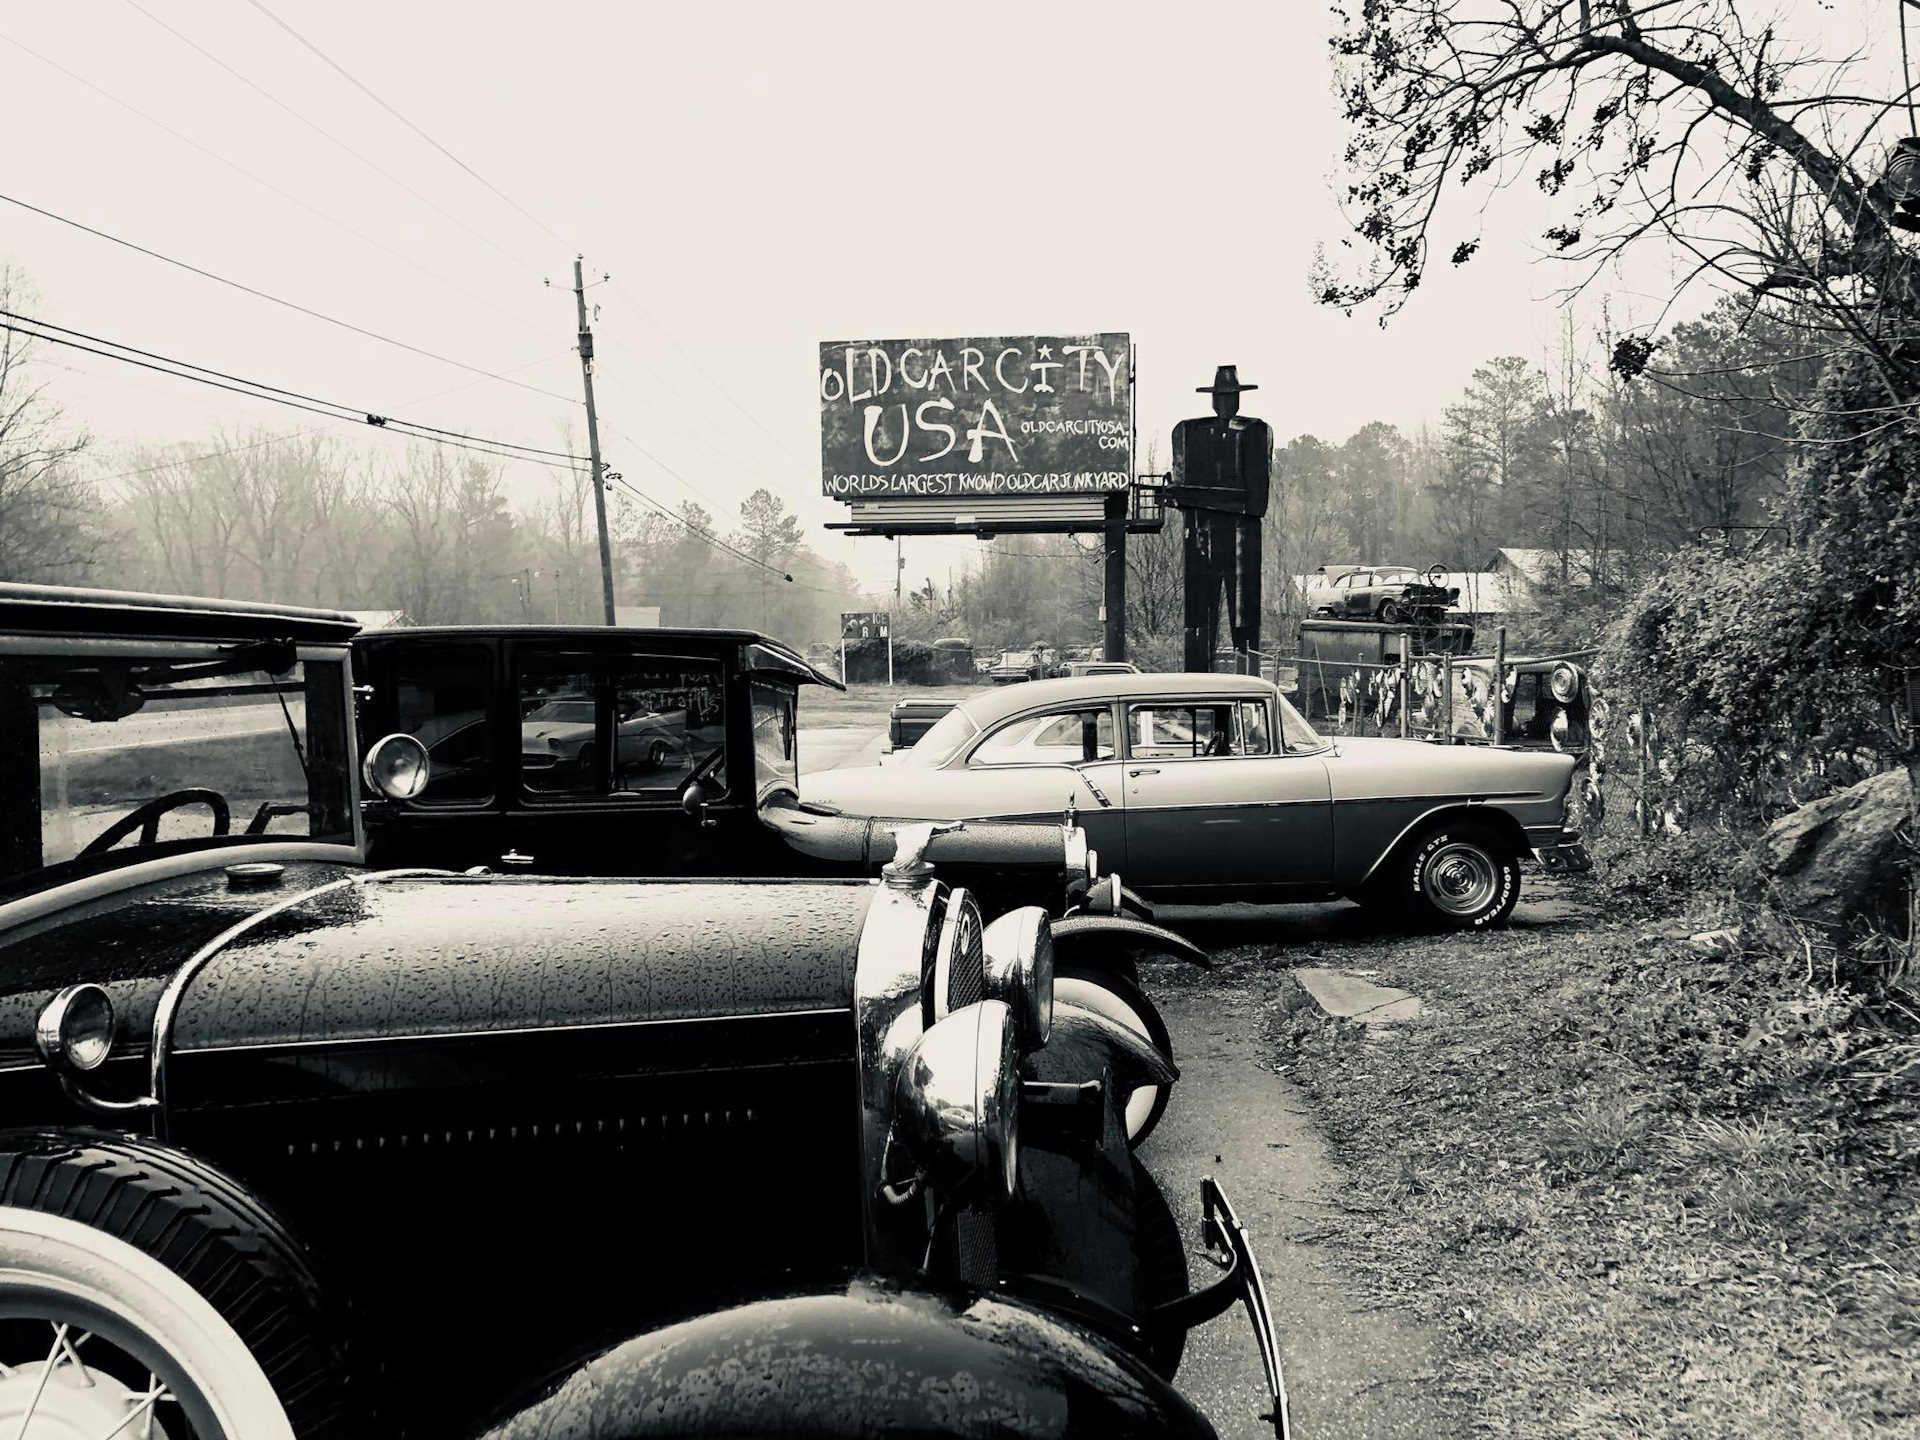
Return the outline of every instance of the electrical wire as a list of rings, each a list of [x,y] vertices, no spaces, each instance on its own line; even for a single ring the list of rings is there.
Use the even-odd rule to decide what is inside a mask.
[[[542,457],[555,457],[586,466],[588,458],[423,425],[324,400],[308,404],[309,397],[246,380],[230,384],[219,372],[105,341],[99,343],[116,348],[104,349],[40,329],[32,329],[0,318],[0,329],[178,378],[338,420],[356,420],[391,433],[457,448],[475,450],[505,459],[549,463]],[[28,321],[37,326],[45,322]]]
[[[793,575],[736,547],[709,531],[702,529],[680,514],[669,509],[628,482],[617,472],[610,471],[607,476],[611,482],[665,518],[682,526],[687,532],[711,547],[725,552],[753,566],[779,576],[786,582],[800,589],[838,596],[858,593],[857,588],[821,586],[795,580]]]
[[[659,334],[742,415],[791,458],[803,466],[811,466],[810,462],[796,453],[743,404],[660,324],[619,282],[610,280],[611,288],[621,297]]]
[[[538,275],[540,267],[507,250],[491,237],[461,220],[293,107],[272,92],[206,49],[136,0],[124,0],[130,7],[279,108],[382,177],[518,266]]]
[[[400,424],[412,429],[461,438],[474,438],[465,433],[408,421],[390,421],[389,417],[371,415],[357,407],[349,406],[173,358],[31,317],[0,309],[0,317],[21,321],[44,330],[72,336],[114,349],[269,393],[347,412],[342,418],[364,418],[368,424]],[[522,450],[534,455],[572,461],[584,458],[567,452],[551,451],[504,441],[486,441],[504,447]]]
[[[197,275],[314,318],[425,358],[431,359],[477,375],[571,404],[581,404],[579,400],[423,348],[365,328],[167,255],[6,194],[0,192],[0,200]]]
[[[253,6],[296,41],[479,183],[566,248],[575,249],[563,237],[493,184],[367,86],[258,0],[249,0]]]
[[[232,446],[194,456],[185,456],[160,464],[127,470],[95,478],[95,484],[109,484],[118,480],[136,477],[184,465],[192,465],[285,443],[332,429],[335,425],[318,425],[276,435],[244,444]],[[469,389],[484,382],[475,380],[408,401],[405,406],[424,404]],[[555,356],[545,356],[514,369],[527,369],[572,354],[570,349]],[[336,424],[365,424],[364,416],[342,417]],[[63,367],[76,374],[91,373],[71,367]]]
[[[109,100],[150,124],[292,204],[415,270],[471,301],[530,328],[537,328],[534,323],[448,278],[444,272],[422,264],[258,175],[161,121],[111,92],[97,85],[9,36],[0,33],[0,38],[80,85]]]

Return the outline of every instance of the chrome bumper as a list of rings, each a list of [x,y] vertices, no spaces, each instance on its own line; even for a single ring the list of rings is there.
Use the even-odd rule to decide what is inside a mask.
[[[1261,1356],[1265,1382],[1270,1398],[1270,1410],[1260,1418],[1271,1422],[1278,1440],[1292,1440],[1289,1403],[1276,1333],[1264,1283],[1247,1234],[1220,1186],[1210,1176],[1202,1179],[1202,1241],[1209,1259],[1224,1272],[1213,1284],[1153,1310],[1151,1326],[1188,1329],[1224,1314],[1237,1301],[1243,1304]]]

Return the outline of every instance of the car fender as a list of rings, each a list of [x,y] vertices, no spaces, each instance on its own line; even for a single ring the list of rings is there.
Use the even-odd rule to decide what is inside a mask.
[[[843,1283],[810,1287],[741,1303],[639,1335],[576,1367],[541,1398],[485,1432],[484,1440],[529,1440],[561,1434],[593,1435],[596,1440],[639,1440],[688,1433],[838,1437],[852,1434],[991,1437],[1212,1437],[1214,1428],[1141,1358],[1096,1330],[1017,1299],[920,1287],[860,1274]]]
[[[1206,951],[1193,942],[1164,927],[1127,915],[1072,915],[1054,922],[1052,931],[1056,960],[1108,966],[1124,959],[1130,950],[1147,950],[1165,954],[1203,968],[1212,968],[1212,960]]]

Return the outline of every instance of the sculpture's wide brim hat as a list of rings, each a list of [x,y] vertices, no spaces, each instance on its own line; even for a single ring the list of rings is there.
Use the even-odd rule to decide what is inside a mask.
[[[1259,388],[1256,384],[1242,384],[1237,377],[1237,365],[1222,365],[1217,368],[1213,385],[1204,387],[1196,387],[1196,392],[1214,394],[1243,392]]]

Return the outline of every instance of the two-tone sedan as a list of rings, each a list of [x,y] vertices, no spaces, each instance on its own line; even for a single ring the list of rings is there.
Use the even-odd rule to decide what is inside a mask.
[[[1584,871],[1590,861],[1565,819],[1575,762],[1571,755],[1381,739],[1323,739],[1266,680],[1217,674],[1141,674],[1046,681],[981,694],[959,705],[885,768],[839,769],[803,778],[802,803],[851,814],[940,820],[1041,817],[1075,806],[1104,867],[1146,897],[1179,903],[1315,901],[1342,895],[1441,927],[1482,928],[1503,922],[1518,898],[1523,857],[1556,871]]]

